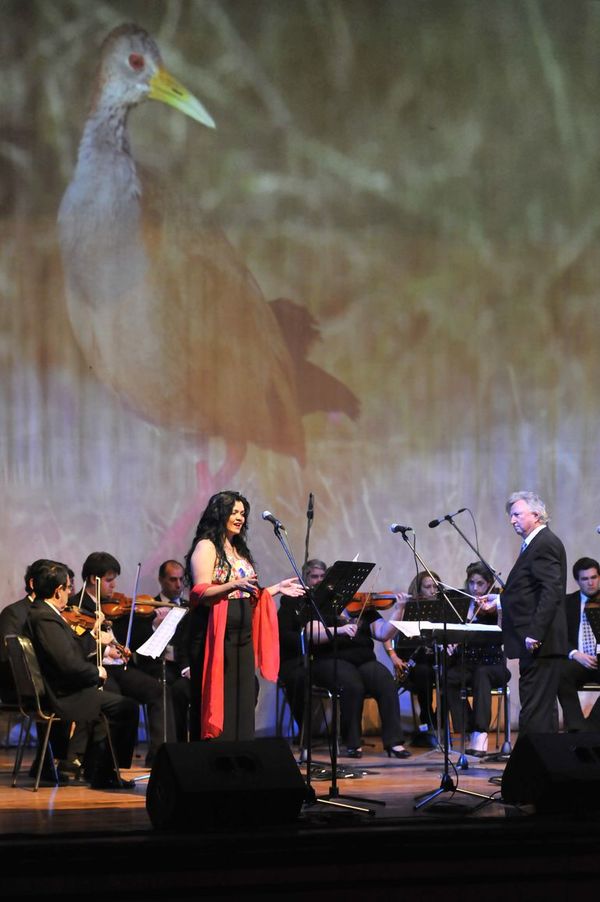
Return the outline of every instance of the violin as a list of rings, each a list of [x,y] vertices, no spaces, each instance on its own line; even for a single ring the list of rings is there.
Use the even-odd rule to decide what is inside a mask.
[[[352,617],[361,616],[362,612],[366,610],[387,610],[394,606],[397,600],[396,594],[390,593],[380,593],[358,592],[352,599],[344,609],[346,615]]]
[[[63,617],[78,636],[83,635],[86,631],[93,632],[96,622],[96,615],[88,613],[75,606],[68,606],[62,612]],[[117,650],[125,660],[132,655],[125,647],[117,642],[113,637],[109,644]],[[100,631],[107,634],[112,632],[112,622],[108,620],[104,620],[100,627]]]
[[[114,592],[111,598],[101,601],[101,608],[106,617],[117,618],[130,614],[132,607],[132,598],[125,595],[124,593]],[[163,607],[176,607],[176,605],[158,600],[149,595],[140,594],[136,596],[134,614],[142,616],[153,616],[157,609]]]

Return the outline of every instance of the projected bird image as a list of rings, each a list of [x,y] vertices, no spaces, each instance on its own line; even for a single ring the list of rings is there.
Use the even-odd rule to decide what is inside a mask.
[[[166,71],[157,44],[141,27],[129,24],[114,29],[104,41],[74,173],[61,202],[58,223],[69,315],[76,338],[91,370],[136,415],[163,428],[204,438],[223,438],[228,452],[241,462],[248,443],[305,461],[305,443],[302,416],[313,411],[335,411],[356,419],[359,407],[356,397],[342,382],[305,359],[320,329],[310,312],[296,301],[280,298],[269,304],[252,274],[221,231],[204,220],[201,204],[192,196],[178,196],[176,184],[161,185],[137,169],[128,134],[128,115],[140,102],[155,100],[170,105],[207,128],[215,129],[215,123],[203,104]]]

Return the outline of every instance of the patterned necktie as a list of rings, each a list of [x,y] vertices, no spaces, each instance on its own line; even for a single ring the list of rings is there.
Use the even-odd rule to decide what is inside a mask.
[[[527,546],[527,542],[524,540],[522,543],[520,550],[520,554],[521,554],[526,550]]]
[[[584,654],[595,655],[596,653],[596,639],[586,613],[584,605],[581,615],[581,642],[582,646],[581,650]]]

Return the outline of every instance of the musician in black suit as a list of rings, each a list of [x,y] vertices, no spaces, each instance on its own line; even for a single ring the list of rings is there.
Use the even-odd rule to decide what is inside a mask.
[[[39,569],[49,563],[54,563],[46,559],[39,559],[27,566],[24,578],[26,596],[6,606],[0,613],[0,697],[3,702],[16,703],[17,697],[4,639],[8,635],[23,635],[24,628],[34,600],[34,594],[32,586],[33,577]]]
[[[598,662],[596,652],[596,640],[590,626],[586,624],[585,607],[590,600],[596,600],[600,591],[600,565],[597,560],[588,557],[584,557],[577,560],[573,566],[573,576],[579,586],[578,590],[566,596],[566,610],[568,641],[568,659],[562,664],[558,696],[563,711],[564,727],[569,731],[592,729],[583,714],[579,700],[578,691],[584,684],[598,679]]]
[[[558,725],[556,705],[561,663],[567,653],[567,635],[565,610],[566,556],[562,542],[547,526],[548,516],[544,502],[535,493],[520,491],[512,494],[505,505],[515,532],[522,538],[521,552],[508,576],[504,591],[501,596],[503,637],[507,658],[519,658],[519,689],[521,705],[518,733],[556,732]]]
[[[107,689],[116,694],[120,693],[147,707],[149,732],[149,746],[145,761],[147,767],[152,766],[158,747],[165,741],[173,741],[175,733],[170,687],[166,686],[166,691],[163,696],[163,688],[159,680],[142,671],[134,661],[128,661],[123,655],[123,651],[112,645],[107,645],[104,650],[103,664],[107,670]],[[95,613],[95,599],[92,594],[96,585],[96,580],[100,580],[100,598],[107,602],[112,598],[121,569],[119,561],[107,552],[92,552],[86,559],[82,567],[82,576],[84,587],[78,598],[79,607],[88,613]],[[115,620],[114,629],[119,630],[118,621]],[[125,648],[125,653],[129,654],[129,648]]]
[[[106,679],[106,670],[87,659],[83,644],[62,615],[69,598],[69,580],[67,568],[62,564],[50,561],[33,578],[33,588],[35,595],[25,629],[32,641],[44,680],[48,698],[54,711],[66,722],[72,721],[87,727],[88,742],[84,766],[86,778],[91,782],[92,788],[105,789],[131,788],[134,784],[121,780],[115,771],[107,739],[105,724],[101,717],[101,712],[107,716],[111,724],[111,733],[118,759],[122,766],[130,766],[136,735],[138,708],[133,700],[100,690],[100,682]]]
[[[163,661],[165,678],[170,691],[175,722],[175,734],[177,742],[185,742],[188,738],[188,711],[190,700],[190,665],[188,649],[189,640],[188,631],[189,615],[186,614],[179,623],[171,640],[159,658],[153,658],[147,655],[135,654],[134,658],[136,665],[140,670],[161,681],[163,676]],[[155,600],[164,602],[165,607],[157,607],[151,614],[134,614],[133,618],[130,642],[131,649],[135,653],[152,635],[169,613],[173,605],[186,607],[188,603],[182,596],[185,574],[183,565],[175,560],[166,560],[160,566],[158,574],[160,592],[155,596]],[[114,632],[119,642],[125,644],[128,621],[126,617],[114,622]]]

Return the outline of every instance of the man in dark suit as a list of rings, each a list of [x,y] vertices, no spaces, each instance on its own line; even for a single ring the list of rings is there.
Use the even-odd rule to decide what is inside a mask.
[[[3,702],[16,703],[17,697],[4,639],[8,635],[22,635],[31,609],[34,598],[32,583],[33,578],[40,568],[52,562],[46,559],[38,559],[27,567],[24,578],[26,595],[22,598],[6,606],[0,613],[0,696]]]
[[[109,644],[104,650],[103,664],[107,671],[107,689],[116,694],[120,693],[146,706],[148,715],[149,737],[149,746],[145,761],[147,767],[152,766],[158,747],[165,741],[172,741],[175,737],[175,731],[170,686],[166,687],[164,694],[160,680],[142,671],[135,661],[128,662],[120,650]],[[88,613],[95,613],[95,599],[93,593],[97,579],[100,585],[100,596],[102,601],[107,602],[112,598],[121,569],[119,561],[107,552],[92,552],[86,559],[82,567],[82,576],[84,586],[79,597],[79,607]],[[113,626],[116,638],[126,639],[126,629],[123,634],[120,629],[124,624],[115,619]]]
[[[519,688],[521,707],[519,722],[519,734],[538,732],[557,732],[556,704],[561,664],[567,652],[567,636],[565,606],[566,576],[566,555],[562,542],[547,526],[548,516],[544,502],[534,493],[521,491],[511,495],[506,504],[506,509],[515,532],[522,538],[521,552],[508,577],[501,597],[503,638],[507,658],[519,658]]]
[[[156,659],[145,655],[134,654],[135,663],[138,668],[161,682],[163,675],[163,662],[165,679],[170,691],[175,722],[175,734],[177,742],[185,742],[188,738],[188,711],[190,700],[190,672],[188,646],[188,626],[189,616],[185,615],[179,623],[171,640],[160,657]],[[134,614],[131,633],[130,646],[134,653],[147,641],[169,613],[172,606],[187,606],[187,601],[182,598],[184,582],[184,568],[182,564],[172,559],[163,562],[159,568],[158,577],[160,592],[155,596],[155,600],[164,603],[166,607],[157,607],[152,614]],[[125,643],[127,618],[114,623],[114,632],[120,642]]]
[[[579,700],[578,691],[583,685],[598,680],[598,663],[596,651],[596,639],[587,620],[585,608],[590,599],[596,600],[600,590],[600,565],[597,560],[587,557],[578,559],[573,566],[573,576],[580,589],[566,596],[566,609],[568,640],[568,659],[562,664],[558,696],[563,712],[565,730],[573,731],[591,729],[583,714]]]
[[[111,724],[111,732],[118,758],[123,766],[130,766],[136,735],[138,712],[137,704],[131,699],[100,690],[100,681],[106,679],[106,669],[93,663],[86,657],[83,645],[62,615],[69,598],[69,580],[67,568],[62,564],[50,561],[38,571],[33,580],[34,598],[25,630],[32,640],[52,708],[64,721],[86,726],[89,739],[84,765],[86,777],[91,782],[92,788],[107,789],[130,788],[133,784],[121,780],[119,774],[115,772],[107,740],[105,724],[100,714],[105,713]]]

